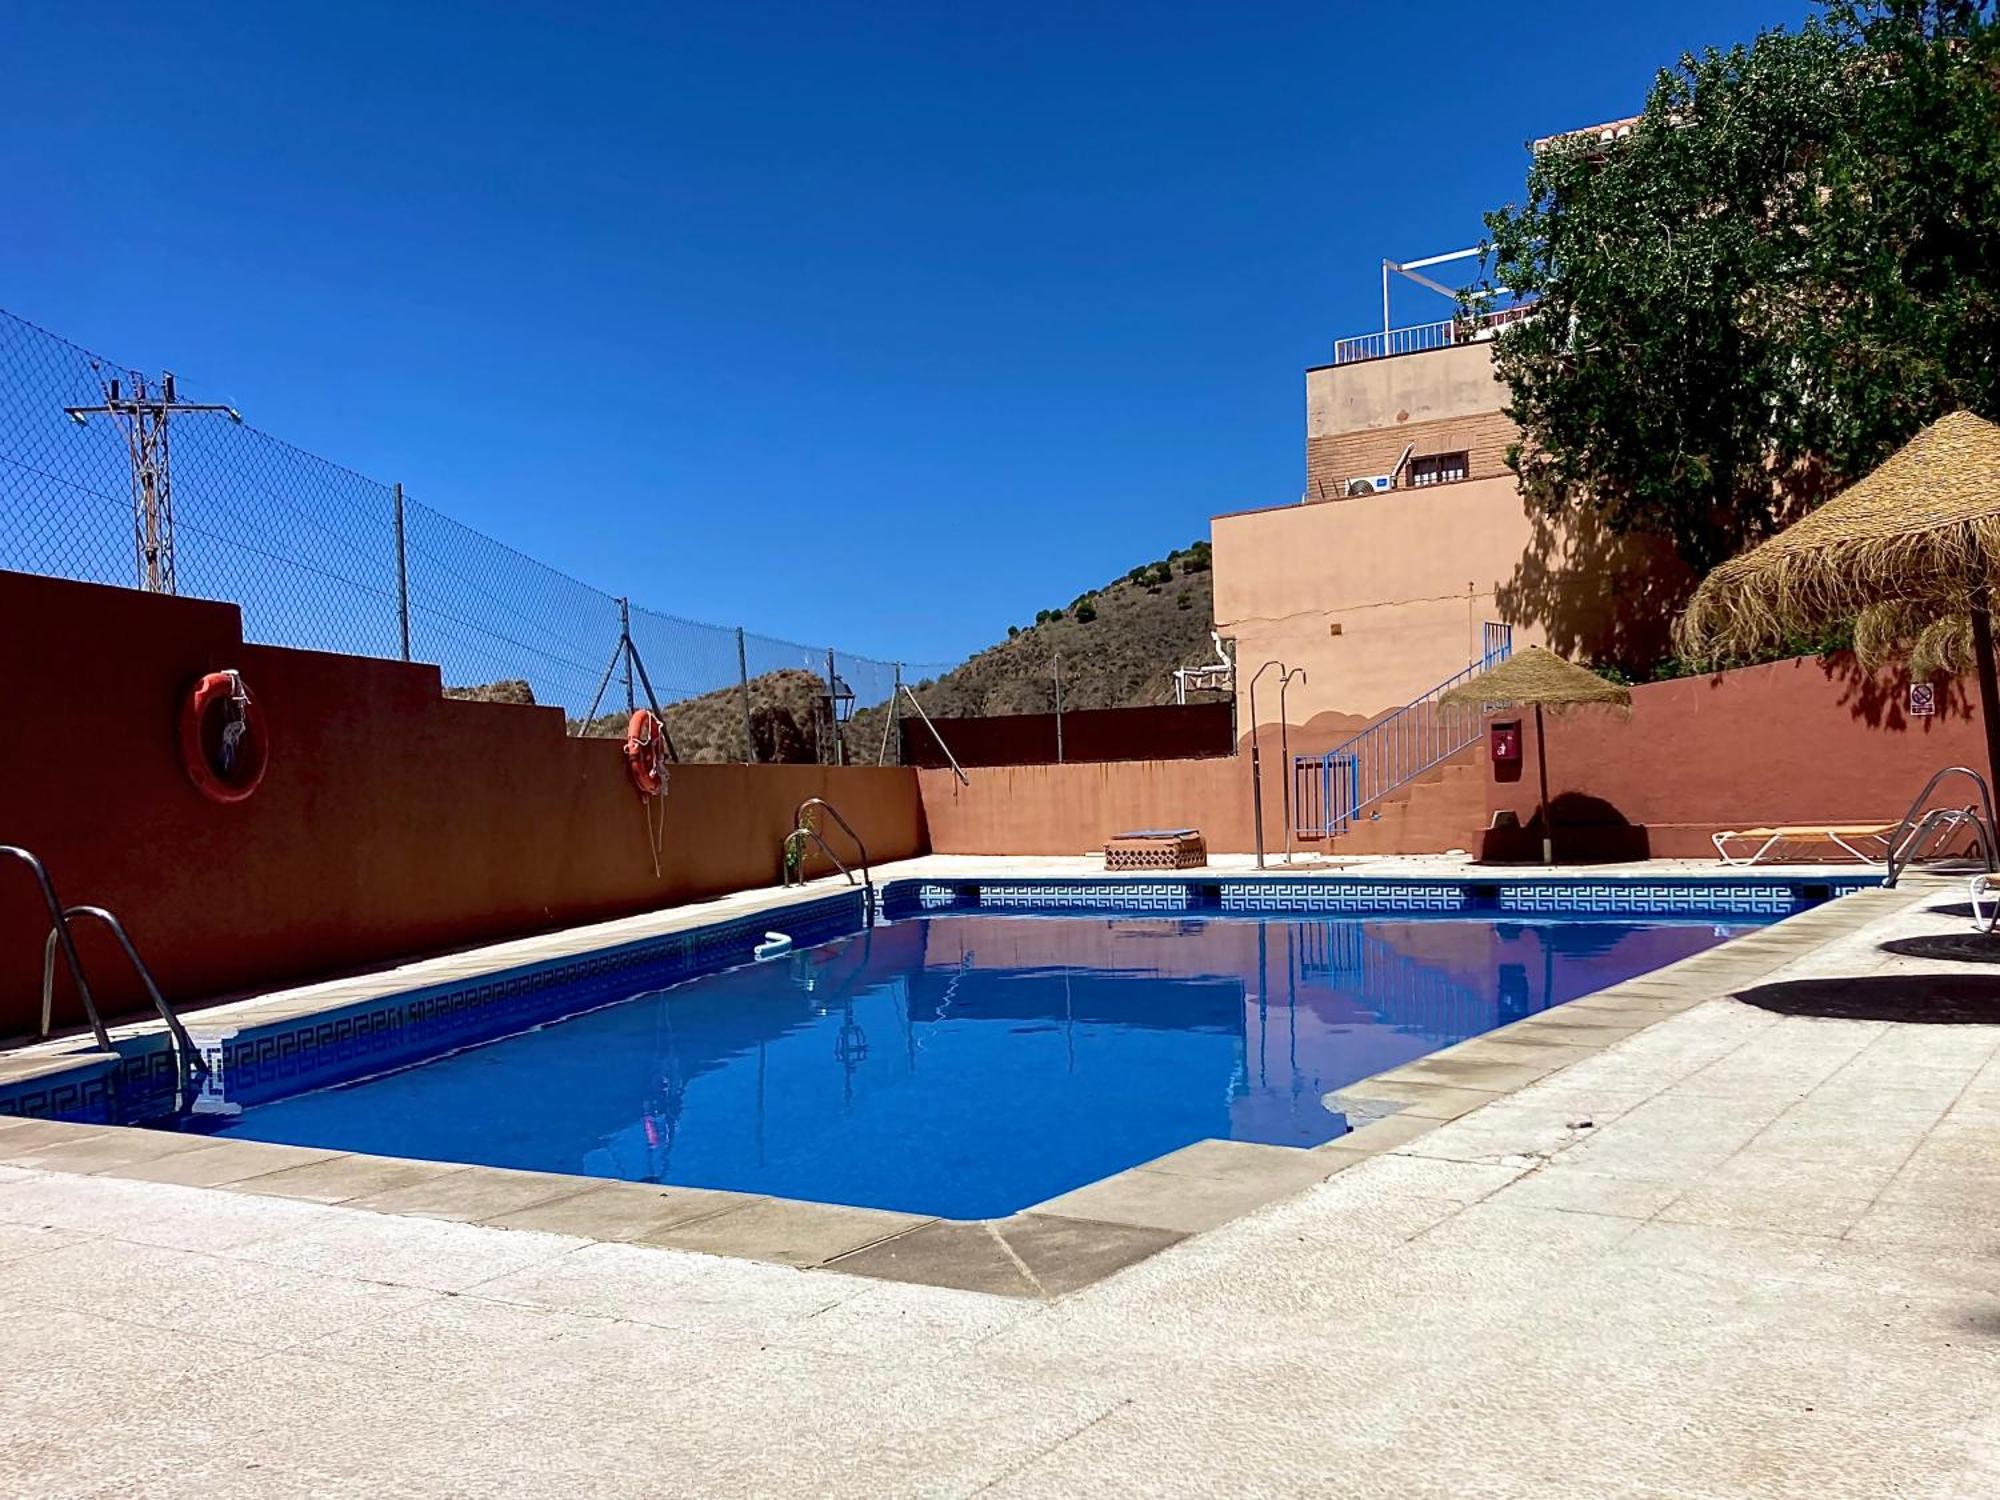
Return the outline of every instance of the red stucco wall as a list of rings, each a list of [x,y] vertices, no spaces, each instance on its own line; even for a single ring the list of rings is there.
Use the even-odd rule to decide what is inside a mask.
[[[927,848],[914,773],[903,769],[688,765],[673,770],[657,877],[642,803],[628,782],[617,741],[567,739],[560,710],[443,700],[437,668],[243,644],[235,607],[0,572],[0,659],[11,703],[0,739],[0,842],[28,846],[45,860],[65,902],[108,905],[123,918],[171,998],[186,1002],[241,988],[302,980],[410,955],[660,907],[776,881],[779,845],[800,799],[825,794],[858,827],[878,863]],[[202,798],[183,773],[173,736],[180,699],[199,675],[225,666],[243,670],[271,726],[272,767],[248,802],[223,807]],[[39,964],[45,922],[24,869],[0,864],[0,1035],[27,1031],[39,1006]],[[89,933],[83,955],[94,982],[123,1011],[140,999],[105,940]],[[79,1019],[62,985],[58,1021]]]
[[[1550,794],[1596,798],[1632,824],[1643,825],[1652,857],[1713,856],[1712,832],[1749,826],[1827,821],[1855,823],[1899,818],[1931,772],[1953,762],[1984,770],[1986,752],[1978,725],[1976,691],[1969,682],[1941,685],[1936,718],[1907,718],[1908,678],[1897,672],[1867,674],[1846,656],[1828,662],[1807,658],[1635,687],[1630,717],[1592,708],[1547,715]],[[1524,721],[1523,775],[1513,784],[1489,780],[1489,808],[1511,810],[1525,823],[1534,816],[1536,747],[1533,715],[1508,713]],[[1564,817],[1557,814],[1558,857],[1563,853]]]
[[[1944,686],[1935,719],[1907,719],[1907,679],[1896,673],[1865,674],[1847,658],[1830,663],[1809,658],[1635,688],[1630,718],[1588,708],[1549,717],[1550,794],[1596,799],[1596,814],[1626,820],[1624,830],[1578,832],[1558,813],[1558,856],[1572,858],[1713,857],[1712,832],[1775,822],[1894,820],[1933,770],[1952,762],[1984,767],[1984,752],[1969,684]],[[1210,760],[996,768],[979,771],[961,788],[947,772],[921,772],[930,837],[937,852],[995,854],[1076,854],[1097,849],[1111,833],[1140,827],[1199,826],[1214,852],[1243,852],[1253,847],[1248,755]],[[1539,840],[1487,835],[1494,811],[1509,810],[1526,826],[1536,814],[1533,714],[1509,713],[1525,721],[1523,775],[1513,783],[1495,781],[1482,744],[1464,762],[1439,768],[1332,845],[1333,854],[1420,853],[1462,848],[1498,859],[1539,857]],[[1263,725],[1266,848],[1284,846],[1276,725]],[[1290,733],[1292,753],[1317,753],[1362,725],[1329,714]]]

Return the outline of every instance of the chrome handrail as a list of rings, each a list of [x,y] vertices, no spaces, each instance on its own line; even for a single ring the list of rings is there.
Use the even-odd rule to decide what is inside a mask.
[[[58,938],[94,1036],[101,1050],[111,1051],[111,1043],[92,996],[62,907],[49,876],[41,861],[27,849],[18,846],[0,845],[0,855],[10,856],[27,865],[36,880],[51,919],[53,937]]]
[[[79,917],[94,917],[108,928],[125,953],[155,1009],[168,1029],[180,1058],[179,1070],[184,1082],[205,1076],[208,1070],[192,1039],[163,995],[155,979],[120,920],[108,909],[93,904],[68,907],[62,913],[65,923]],[[44,947],[41,1030],[45,1037],[51,1032],[55,949],[59,935],[58,929],[52,927]]]
[[[864,842],[853,827],[832,804],[819,797],[811,797],[801,803],[794,814],[795,831],[804,832],[845,877],[851,886],[854,882],[853,874],[834,852],[817,829],[805,823],[805,815],[810,808],[822,808],[847,833],[859,852],[863,877],[864,901],[864,925],[872,926],[876,902],[869,859]],[[800,883],[804,883],[802,864]],[[788,871],[786,883],[790,884]]]
[[[1972,781],[1979,793],[1979,811],[1967,810],[1988,872],[2000,871],[2000,848],[1996,848],[1994,805],[1988,781],[1979,773],[1966,766],[1948,766],[1933,774],[1913,801],[1889,842],[1885,860],[1885,888],[1894,888],[1902,871],[1908,868],[1916,830],[1932,821],[1924,810],[1937,786],[1951,776],[1963,776]]]

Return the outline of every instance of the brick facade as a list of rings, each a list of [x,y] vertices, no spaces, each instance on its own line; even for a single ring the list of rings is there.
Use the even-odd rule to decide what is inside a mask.
[[[1505,452],[1517,435],[1517,428],[1502,412],[1494,411],[1465,416],[1361,429],[1330,436],[1307,437],[1307,502],[1343,500],[1348,479],[1386,473],[1393,468],[1406,446],[1414,444],[1413,459],[1433,454],[1465,451],[1469,455],[1467,480],[1506,475]],[[1399,482],[1408,485],[1407,473]]]

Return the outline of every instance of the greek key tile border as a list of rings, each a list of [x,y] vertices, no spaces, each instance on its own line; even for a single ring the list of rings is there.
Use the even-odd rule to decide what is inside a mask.
[[[1461,912],[1472,908],[1472,893],[1464,882],[1401,882],[1309,880],[1242,880],[1221,882],[1220,909],[1227,912],[1288,911],[1325,912]]]
[[[189,1027],[212,1073],[202,1101],[209,1108],[236,1107],[348,1080],[520,1030],[744,962],[766,931],[779,926],[802,947],[859,929],[861,893],[857,890],[610,948],[581,958],[550,961],[445,985],[426,987],[312,1017],[227,1033],[203,1025],[198,1014],[187,1019]],[[0,1090],[0,1114],[101,1122],[140,1114],[139,1100],[172,1096],[175,1064],[164,1036],[139,1037],[115,1064],[95,1063]]]

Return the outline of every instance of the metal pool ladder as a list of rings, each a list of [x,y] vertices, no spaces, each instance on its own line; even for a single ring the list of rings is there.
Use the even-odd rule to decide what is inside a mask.
[[[79,917],[92,917],[108,927],[124,952],[170,1034],[179,1056],[178,1072],[184,1085],[208,1072],[193,1041],[160,990],[122,923],[109,909],[89,904],[63,908],[44,865],[32,852],[18,846],[0,845],[0,856],[9,856],[27,865],[38,886],[52,923],[44,948],[40,1034],[45,1037],[51,1034],[55,956],[60,946],[100,1051],[114,1050],[89,986],[73,940],[72,921]]]
[[[1949,766],[1938,771],[1926,782],[1890,840],[1885,858],[1885,887],[1894,888],[1903,870],[1955,833],[1970,826],[1987,872],[2000,871],[2000,841],[1996,841],[1996,822],[1991,790],[1984,776],[1966,766]],[[1978,794],[1978,802],[1960,809],[1947,807],[1925,809],[1934,791],[1944,780],[1955,776],[1969,779]]]
[[[802,802],[795,812],[794,831],[804,832],[845,878],[850,885],[855,884],[853,872],[834,852],[817,829],[808,825],[804,820],[808,810],[816,807],[824,810],[847,833],[860,855],[864,901],[864,926],[873,927],[876,909],[876,897],[865,844],[852,826],[829,802],[819,797],[811,797]],[[804,884],[803,867],[799,884]],[[785,884],[791,884],[788,871]]]

